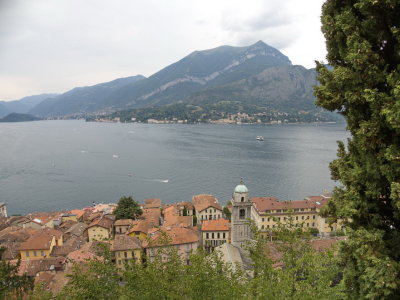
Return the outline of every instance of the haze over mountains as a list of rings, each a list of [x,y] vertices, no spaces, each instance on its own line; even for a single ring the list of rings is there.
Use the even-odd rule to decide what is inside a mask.
[[[42,117],[72,117],[110,113],[120,110],[184,103],[194,105],[224,101],[235,101],[241,103],[255,105],[266,110],[273,110],[281,112],[304,111],[320,114],[322,109],[315,107],[312,87],[317,83],[315,78],[316,74],[314,69],[308,70],[301,66],[294,66],[288,58],[276,49],[260,41],[248,47],[239,47],[223,46],[208,50],[194,52],[147,78],[139,75],[126,78],[122,78],[88,87],[75,88],[65,93],[58,95],[41,95],[24,98],[16,102],[0,102],[0,116],[13,111],[31,114]],[[19,102],[25,103],[24,109],[15,108]],[[29,102],[30,107],[25,104]]]

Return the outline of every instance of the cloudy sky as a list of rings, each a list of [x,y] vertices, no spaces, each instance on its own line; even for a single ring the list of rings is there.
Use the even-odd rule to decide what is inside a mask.
[[[77,86],[85,86],[138,74],[149,76],[194,51],[217,47],[221,45],[246,46],[261,40],[278,49],[290,58],[293,63],[302,65],[308,68],[314,67],[314,60],[324,60],[326,53],[324,39],[320,31],[320,16],[323,0],[300,1],[296,0],[162,0],[36,0],[0,0],[0,100],[14,100],[25,96],[43,93],[61,93]]]

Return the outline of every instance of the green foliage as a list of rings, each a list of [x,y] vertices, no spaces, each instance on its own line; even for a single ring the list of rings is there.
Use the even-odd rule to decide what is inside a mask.
[[[345,117],[351,136],[346,147],[343,143],[339,143],[338,158],[330,164],[333,179],[340,181],[343,186],[335,189],[333,199],[323,213],[330,216],[331,221],[344,216],[348,221],[349,242],[340,249],[342,263],[346,266],[344,274],[344,284],[348,299],[395,299],[400,293],[400,193],[400,97],[400,1],[374,1],[370,0],[346,1],[329,0],[323,5],[322,30],[326,39],[328,53],[327,58],[332,70],[317,62],[318,78],[321,84],[315,88],[317,104],[332,111],[337,110]]]
[[[334,248],[319,252],[313,249],[310,243],[311,233],[294,226],[293,217],[290,215],[285,223],[279,223],[273,234],[277,239],[273,242],[268,242],[262,238],[253,226],[252,230],[254,234],[255,242],[249,246],[252,259],[254,263],[254,278],[250,281],[251,287],[251,293],[254,299],[341,299],[342,296],[340,288],[335,282],[340,274],[340,269],[337,260],[334,255]],[[274,256],[275,252],[275,261],[270,258]],[[271,282],[268,286],[264,282]]]
[[[142,211],[137,202],[130,196],[128,197],[124,196],[119,199],[118,205],[114,212],[115,216],[116,216],[116,220],[121,219],[135,219],[142,214]]]
[[[18,271],[20,264],[20,260],[14,265],[6,261],[0,260],[0,299],[10,299],[14,298],[18,299],[22,297],[22,296],[33,288],[33,282],[32,278],[31,278],[26,275],[19,276]]]
[[[112,254],[104,247],[102,251],[104,255],[100,258],[96,258],[91,260],[85,265],[74,263],[71,274],[67,275],[69,277],[69,281],[58,296],[58,299],[66,300],[71,299],[82,300],[97,299],[101,300],[112,299],[118,299],[120,294],[119,282],[119,278],[117,274],[115,265],[112,261]]]
[[[223,209],[223,214],[225,214],[227,220],[228,219],[230,222],[231,220],[231,213],[227,206],[226,205]]]

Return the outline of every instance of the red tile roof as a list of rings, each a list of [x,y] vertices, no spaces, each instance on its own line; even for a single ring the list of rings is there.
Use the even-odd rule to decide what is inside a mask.
[[[161,199],[155,198],[151,199],[144,199],[144,208],[161,208]]]
[[[110,219],[106,217],[102,217],[93,221],[89,224],[88,228],[96,226],[103,227],[103,228],[110,229],[113,225],[113,220]]]
[[[269,210],[286,209],[306,209],[304,208],[315,209],[324,206],[327,202],[329,200],[321,196],[314,196],[304,199],[306,200],[286,201],[280,201],[274,197],[254,197],[249,200],[253,203],[258,212],[265,212]]]
[[[218,209],[222,211],[222,208],[220,204],[219,206],[218,200],[215,196],[206,194],[199,194],[201,195],[197,195],[193,196],[192,201],[193,204],[195,208],[198,212],[200,212],[209,207],[213,207]]]
[[[133,238],[127,235],[117,235],[114,240],[111,249],[113,251],[133,250],[134,249],[141,249],[141,241],[137,238]]]
[[[164,232],[169,240],[167,245],[178,245],[182,244],[195,243],[199,241],[199,237],[198,230],[192,227],[190,228],[174,227],[173,228],[169,227],[162,227],[159,231],[155,233],[150,239],[150,241],[144,241],[144,247],[155,247],[164,246],[163,242],[162,237],[161,231]]]
[[[206,220],[202,221],[201,230],[204,231],[229,231],[230,229],[230,224],[228,220],[221,218],[220,219],[214,220]]]

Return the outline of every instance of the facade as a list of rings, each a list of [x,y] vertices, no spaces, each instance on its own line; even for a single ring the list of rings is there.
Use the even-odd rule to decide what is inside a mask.
[[[230,241],[230,224],[228,220],[221,218],[217,220],[206,220],[202,222],[201,229],[201,233],[202,243],[205,250],[209,253],[213,251],[217,247],[225,243]]]
[[[7,217],[7,208],[5,203],[1,203],[0,201],[0,217]]]
[[[112,236],[113,221],[110,219],[103,217],[100,218],[95,220],[86,228],[89,243],[90,242],[93,241],[100,241],[110,239]]]
[[[131,225],[132,227],[133,221],[132,219],[131,219],[121,219],[114,222],[114,233],[117,234],[125,234],[129,229]]]
[[[63,246],[63,241],[62,232],[52,229],[47,229],[47,228],[38,232],[26,241],[21,244],[19,250],[21,259],[29,259],[33,260],[38,259],[49,258],[54,246]]]
[[[168,256],[168,251],[172,250],[176,250],[181,259],[190,265],[190,261],[189,259],[192,252],[196,251],[199,245],[199,239],[198,230],[195,228],[182,228],[178,227],[170,228],[171,227],[166,228],[164,227],[156,232],[152,233],[149,241],[146,241],[144,248],[145,248],[146,254],[150,261],[153,261],[157,255],[161,255],[162,260]],[[166,236],[167,241],[163,240]]]
[[[231,242],[233,246],[243,249],[246,243],[251,240],[252,236],[250,225],[250,221],[252,216],[252,204],[249,198],[249,192],[246,186],[244,184],[242,179],[240,184],[235,187],[234,192],[232,196],[232,213],[231,220],[232,224],[231,237]]]
[[[322,195],[309,197],[303,200],[295,201],[280,201],[274,197],[256,197],[250,199],[253,205],[252,210],[252,218],[255,222],[258,229],[262,237],[270,236],[272,231],[280,226],[289,227],[296,227],[306,229],[314,228],[321,235],[328,235],[332,232],[343,230],[341,222],[330,226],[326,223],[324,218],[319,215],[320,210],[329,200],[330,198]]]
[[[118,268],[123,269],[126,262],[130,261],[135,260],[136,263],[141,263],[141,255],[142,251],[141,244],[140,240],[136,238],[133,238],[127,235],[116,235],[111,247],[111,250],[114,254],[116,264]]]
[[[202,220],[214,220],[222,218],[222,207],[218,202],[217,198],[211,195],[203,194],[193,196],[192,201],[197,219],[197,224],[201,224]]]

